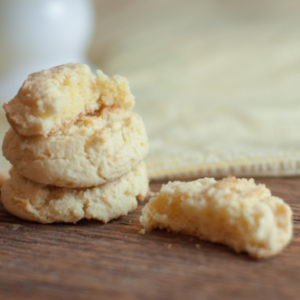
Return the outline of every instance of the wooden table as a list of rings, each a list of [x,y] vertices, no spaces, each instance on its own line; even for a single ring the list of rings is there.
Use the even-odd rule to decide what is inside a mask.
[[[164,231],[155,231],[146,235],[137,234],[140,228],[138,221],[141,205],[136,212],[105,225],[92,221],[83,221],[76,225],[41,225],[22,221],[8,214],[0,207],[0,299],[144,299],[288,299],[299,299],[300,291],[300,178],[280,179],[258,179],[268,185],[274,194],[284,198],[293,207],[294,237],[292,243],[277,257],[257,262],[244,254],[236,254],[227,247],[197,240],[187,236],[168,233]],[[152,190],[158,190],[162,183],[151,183]]]

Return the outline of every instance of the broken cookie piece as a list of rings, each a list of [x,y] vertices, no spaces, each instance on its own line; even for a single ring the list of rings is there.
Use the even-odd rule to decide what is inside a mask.
[[[120,76],[115,76],[110,78],[101,71],[97,71],[97,76],[93,74],[88,66],[83,64],[67,64],[34,73],[29,75],[18,92],[14,99],[4,106],[7,118],[14,130],[19,134],[25,136],[33,136],[37,135],[48,136],[57,132],[64,127],[74,122],[79,118],[85,115],[90,114],[104,107],[111,106],[121,107],[127,109],[133,108],[134,102],[134,98],[130,91],[128,83],[126,79]]]
[[[281,199],[272,195],[270,191],[263,184],[256,185],[253,179],[237,179],[232,176],[219,181],[212,178],[205,178],[190,182],[171,182],[163,186],[160,192],[150,200],[148,204],[143,208],[140,221],[146,232],[156,228],[165,229],[195,236],[208,241],[225,244],[231,247],[237,252],[246,252],[254,258],[266,258],[277,254],[290,242],[292,235],[292,212],[289,206]]]

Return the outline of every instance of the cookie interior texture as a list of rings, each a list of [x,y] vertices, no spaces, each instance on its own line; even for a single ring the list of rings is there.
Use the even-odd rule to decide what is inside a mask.
[[[290,241],[292,236],[292,212],[290,208],[282,199],[272,196],[270,191],[263,185],[256,185],[253,179],[237,179],[232,176],[219,181],[209,178],[201,179],[190,182],[171,182],[163,186],[160,192],[150,200],[148,204],[143,208],[140,221],[146,231],[156,228],[167,229],[188,234],[213,242],[222,243],[231,247],[238,252],[246,252],[255,258],[263,258],[275,255],[281,251]]]
[[[42,136],[26,137],[20,136],[12,128],[8,131],[3,143],[3,152],[6,157],[15,167],[18,172],[25,177],[39,183],[64,187],[73,187],[80,188],[96,186],[115,179],[127,173],[140,163],[145,157],[148,151],[148,145],[147,136],[143,121],[140,116],[131,111],[116,107],[106,107],[97,114],[85,116],[75,122],[72,126],[68,127],[53,135],[46,137]]]
[[[8,104],[4,105],[8,121],[17,133],[21,135],[28,136],[40,135],[47,136],[53,134],[82,116],[100,109],[107,106],[116,106],[130,109],[134,104],[134,98],[130,91],[127,80],[123,77],[119,76],[109,77],[99,70],[95,76],[88,66],[83,64],[66,64],[31,74],[25,81],[15,97]]]
[[[64,222],[71,223],[75,223],[83,219],[93,219],[101,221],[105,223],[133,211],[137,206],[137,199],[142,200],[146,195],[148,191],[148,185],[147,172],[145,163],[141,163],[132,171],[123,176],[117,180],[93,188],[85,189],[74,189],[51,187],[33,182],[19,175],[14,168],[11,171],[11,178],[2,185],[2,202],[4,206],[10,213],[23,219],[43,223]]]

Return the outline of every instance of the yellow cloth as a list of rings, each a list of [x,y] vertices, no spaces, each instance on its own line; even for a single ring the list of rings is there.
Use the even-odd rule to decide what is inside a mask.
[[[118,11],[117,6],[104,7],[103,2],[98,3],[99,23],[92,54],[97,66],[112,74],[119,73],[127,76],[136,97],[136,109],[144,118],[149,135],[151,150],[148,159],[149,172],[152,179],[207,176],[223,176],[231,174],[241,176],[294,175],[300,174],[300,41],[300,20],[298,15],[300,4],[293,1],[196,1],[152,1],[148,3],[136,1],[128,1]]]

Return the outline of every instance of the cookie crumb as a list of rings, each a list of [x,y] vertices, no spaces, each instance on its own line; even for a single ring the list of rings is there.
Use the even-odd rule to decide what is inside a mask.
[[[15,231],[22,227],[22,225],[18,224],[13,224],[10,226],[11,230]]]
[[[138,233],[142,235],[144,235],[146,232],[144,228],[141,229],[141,231],[140,229]]]

